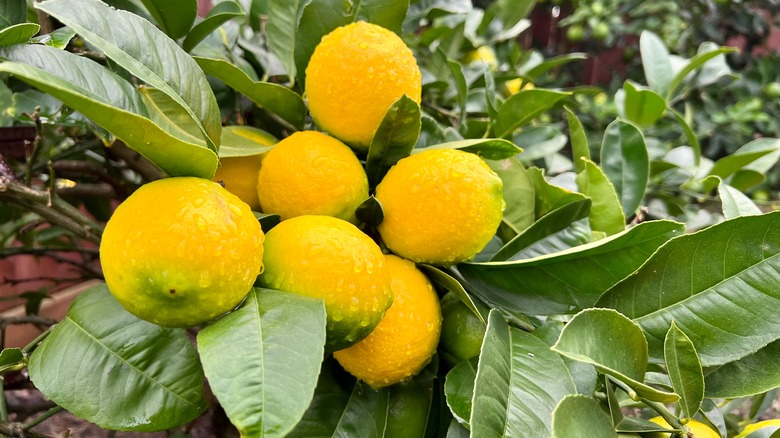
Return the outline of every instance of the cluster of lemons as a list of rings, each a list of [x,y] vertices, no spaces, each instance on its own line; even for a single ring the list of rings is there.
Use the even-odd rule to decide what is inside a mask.
[[[324,131],[297,131],[260,156],[225,159],[215,178],[224,184],[197,178],[169,178],[146,184],[119,206],[106,226],[100,251],[106,281],[111,292],[129,312],[162,326],[187,327],[204,324],[237,307],[257,281],[265,287],[322,299],[327,313],[327,348],[346,370],[374,387],[385,387],[419,373],[435,352],[441,331],[442,310],[435,289],[416,264],[451,265],[472,258],[489,243],[501,220],[503,210],[502,181],[478,155],[452,149],[425,149],[399,161],[379,183],[374,194],[381,205],[384,217],[373,238],[360,229],[354,211],[370,195],[367,175],[358,156],[364,156],[388,108],[404,94],[419,103],[421,98],[421,74],[412,52],[396,34],[373,24],[358,22],[337,29],[322,38],[308,65],[305,85],[310,113],[317,126]],[[265,235],[251,210],[280,215],[281,221]]]

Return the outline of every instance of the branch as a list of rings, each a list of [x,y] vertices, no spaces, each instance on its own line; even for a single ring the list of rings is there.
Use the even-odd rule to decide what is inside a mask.
[[[0,316],[0,325],[12,325],[31,324],[47,326],[51,326],[58,323],[58,321],[54,319],[40,316],[38,315],[24,315],[26,316],[12,317],[6,317]]]
[[[49,193],[37,191],[17,181],[1,154],[0,157],[0,201],[12,203],[36,213],[48,221],[69,230],[82,239],[99,244],[102,227],[91,220],[70,204],[58,197],[49,198]],[[47,205],[51,202],[51,206]]]
[[[134,170],[148,181],[152,181],[164,178],[165,177],[165,173],[147,159],[135,151],[126,146],[122,141],[116,141],[105,150],[111,153],[118,158],[126,162],[128,166]]]

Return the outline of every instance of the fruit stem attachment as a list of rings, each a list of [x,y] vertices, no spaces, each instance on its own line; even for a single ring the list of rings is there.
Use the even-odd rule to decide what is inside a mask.
[[[679,435],[684,436],[687,427],[683,425],[677,417],[677,416],[670,412],[663,403],[656,402],[642,398],[641,401],[661,416],[672,428],[684,431]]]

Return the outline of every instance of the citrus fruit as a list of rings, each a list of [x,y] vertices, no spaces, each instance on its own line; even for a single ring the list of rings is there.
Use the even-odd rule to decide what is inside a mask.
[[[404,95],[419,103],[421,98],[421,73],[412,52],[396,34],[379,26],[364,22],[356,22],[336,29],[324,36],[313,52],[306,71],[305,85],[310,113],[318,126],[360,151],[366,151],[378,127],[390,106]]]
[[[250,206],[253,211],[260,211],[260,205],[257,193],[257,180],[260,167],[266,153],[245,156],[220,157],[220,166],[211,180],[216,181],[221,181],[225,188]],[[254,143],[269,145],[276,143],[276,139],[263,131],[242,126],[233,126],[232,129],[223,129],[222,142],[223,150],[226,143],[226,137],[231,136],[230,140],[243,137],[248,138]]]
[[[573,24],[568,27],[566,31],[566,37],[569,41],[574,43],[582,41],[584,37],[585,33],[583,26],[577,24]]]
[[[690,420],[686,425],[695,438],[720,438],[719,434],[707,425],[695,420]],[[650,421],[666,428],[672,428],[662,417],[658,416],[650,419]],[[671,437],[671,433],[656,432],[649,436],[653,438],[667,438]]]
[[[502,218],[504,203],[502,195],[502,181],[478,155],[452,149],[430,149],[405,158],[392,167],[376,188],[376,198],[382,206],[384,217],[383,222],[377,228],[385,244],[396,254],[420,263],[451,265],[471,258],[484,248],[494,234]]]
[[[333,217],[305,215],[296,217],[282,222],[267,233],[265,245],[265,270],[259,282],[266,287],[323,299],[327,315],[327,338],[326,349],[330,351],[348,347],[368,335],[377,325],[393,301],[389,275],[384,256],[376,243],[356,227],[348,222]]]
[[[245,297],[263,266],[263,232],[247,204],[215,182],[199,178],[181,177],[163,179],[142,186],[118,207],[106,225],[100,248],[100,259],[109,290],[123,307],[138,317],[162,326],[187,327],[203,323],[231,310]]]
[[[279,214],[282,220],[303,215],[325,215],[355,222],[355,208],[368,197],[368,180],[361,164],[350,148],[336,139],[320,132],[312,131],[299,131],[279,142],[266,156],[258,174],[256,190],[262,210],[266,213]]]
[[[611,35],[611,31],[609,25],[603,22],[598,22],[591,30],[593,38],[597,40],[602,41],[606,40]]]
[[[447,353],[458,362],[474,357],[479,355],[487,326],[453,293],[448,293],[442,298],[441,305],[443,319],[440,346],[443,351]]]
[[[483,62],[487,64],[490,68],[495,69],[497,66],[497,59],[495,51],[489,46],[481,46],[474,50],[467,52],[464,58],[464,63],[468,64],[478,62]]]
[[[382,320],[365,339],[348,348],[334,352],[334,357],[347,371],[375,388],[385,387],[402,381],[417,374],[429,361],[435,351],[439,339],[441,324],[441,312],[438,298],[429,280],[415,266],[413,262],[388,254],[386,261],[390,276],[394,301]]]
[[[766,96],[769,97],[775,98],[780,97],[780,82],[773,82],[766,84],[762,89]]]
[[[505,95],[511,95],[515,94],[522,89],[531,90],[535,88],[534,84],[532,82],[524,83],[523,78],[517,78],[505,82],[504,85]]]
[[[733,438],[754,438],[754,433],[760,431],[760,433],[755,434],[755,438],[767,437],[768,438],[779,429],[780,431],[780,419],[773,419],[771,420],[766,420],[751,424],[748,425],[737,435]]]

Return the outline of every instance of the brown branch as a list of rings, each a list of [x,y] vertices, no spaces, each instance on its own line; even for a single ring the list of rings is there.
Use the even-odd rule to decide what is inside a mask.
[[[118,158],[126,162],[128,166],[139,174],[148,181],[152,181],[164,178],[166,174],[150,161],[135,151],[126,146],[122,141],[116,141],[106,150]]]
[[[51,223],[56,224],[72,232],[82,239],[95,243],[99,243],[102,232],[102,228],[70,204],[55,195],[49,200],[49,193],[37,191],[19,182],[10,171],[10,167],[4,162],[2,155],[0,156],[0,201],[9,202],[36,213]]]
[[[75,187],[70,187],[56,188],[55,193],[62,197],[90,197],[114,199],[118,197],[117,193],[111,185],[103,183],[96,184],[82,183],[78,183]]]
[[[51,326],[56,324],[59,322],[57,320],[36,315],[24,315],[26,316],[14,317],[8,317],[0,316],[0,325],[13,325],[32,324],[46,326]]]
[[[53,162],[53,166],[58,175],[67,178],[71,178],[81,176],[85,174],[93,176],[99,180],[110,185],[114,189],[117,194],[123,198],[127,197],[129,193],[125,183],[120,179],[112,175],[103,167],[96,163],[87,161],[75,160],[61,160]]]
[[[52,437],[29,430],[24,429],[25,425],[23,423],[13,422],[0,422],[0,434],[11,437],[16,438],[52,438]]]
[[[35,282],[49,282],[57,284],[74,282],[78,282],[83,280],[86,278],[82,276],[76,277],[52,277],[44,276],[21,278],[11,278],[4,276],[2,281],[0,281],[0,285],[4,285],[15,286],[21,284]]]

